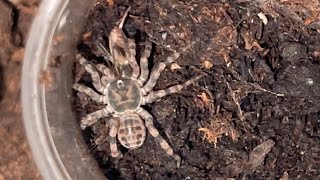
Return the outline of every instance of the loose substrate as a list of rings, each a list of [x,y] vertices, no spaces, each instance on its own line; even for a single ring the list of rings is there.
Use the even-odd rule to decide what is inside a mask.
[[[103,119],[83,132],[92,156],[96,159],[105,175],[110,179],[223,179],[229,178],[266,179],[297,177],[304,179],[319,177],[320,147],[320,110],[320,64],[320,44],[319,7],[319,3],[312,1],[301,3],[265,1],[185,1],[169,1],[165,0],[155,1],[140,0],[132,1],[115,1],[110,0],[98,2],[90,14],[83,32],[82,40],[78,47],[79,52],[93,64],[101,63],[108,65],[97,51],[96,43],[100,42],[108,48],[108,34],[130,5],[131,8],[123,29],[128,38],[136,39],[137,47],[137,60],[143,50],[145,41],[152,41],[153,49],[149,62],[150,69],[170,55],[173,50],[178,50],[193,41],[201,40],[162,73],[154,90],[158,90],[184,82],[199,74],[204,73],[205,77],[179,93],[173,94],[144,107],[154,116],[156,127],[182,159],[181,167],[177,169],[175,160],[166,154],[149,134],[141,148],[130,151],[119,146],[124,155],[122,159],[111,158],[108,139],[108,129],[105,125],[108,118]],[[105,107],[96,103],[83,94],[75,92],[74,108],[78,121],[87,114]],[[79,64],[75,64],[75,81],[92,86],[90,75]]]

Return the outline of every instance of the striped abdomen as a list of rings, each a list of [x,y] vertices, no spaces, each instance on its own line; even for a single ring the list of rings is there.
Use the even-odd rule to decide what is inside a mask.
[[[121,145],[129,149],[132,149],[140,147],[143,143],[145,139],[146,135],[146,129],[143,121],[138,114],[129,114],[129,115],[125,115],[121,117],[120,118],[120,125],[118,131],[118,139]]]

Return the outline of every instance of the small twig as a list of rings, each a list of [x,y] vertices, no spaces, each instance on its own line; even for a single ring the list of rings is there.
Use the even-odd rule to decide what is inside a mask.
[[[207,72],[193,65],[191,66],[190,67],[190,68],[199,73],[206,76],[210,76],[211,75]]]
[[[119,27],[118,25],[119,29],[122,29],[124,24],[124,22],[126,18],[127,17],[129,12],[131,8],[131,5],[126,11],[124,15],[120,20],[118,23],[119,23]]]
[[[195,23],[199,23],[199,20],[195,17],[189,12],[189,15],[191,18]]]
[[[227,82],[225,82],[228,88],[228,89],[230,92],[231,97],[234,102],[237,106],[238,112],[238,116],[241,121],[244,120],[243,112],[242,112],[239,100],[240,99],[236,98],[236,94],[235,93],[230,86],[231,85]]]
[[[203,90],[204,90],[207,95],[209,95],[210,103],[209,111],[211,115],[212,117],[214,113],[215,113],[214,106],[214,97],[211,92],[207,87],[199,87]]]
[[[263,88],[259,85],[254,83],[249,83],[249,85],[253,87],[257,90],[268,93],[275,95],[279,97],[283,97],[286,95],[282,94],[279,94],[268,90]]]
[[[148,20],[146,20],[142,18],[139,16],[131,15],[129,15],[127,16],[133,19],[137,20],[141,22],[142,21],[148,24],[152,24],[152,22]]]

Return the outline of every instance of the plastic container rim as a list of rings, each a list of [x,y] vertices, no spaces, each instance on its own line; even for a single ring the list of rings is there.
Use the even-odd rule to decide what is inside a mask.
[[[67,5],[70,0],[44,0],[40,5],[38,13],[34,19],[31,28],[26,46],[26,49],[23,63],[22,74],[21,99],[22,103],[23,121],[28,141],[32,152],[33,158],[37,166],[40,173],[44,179],[49,180],[71,179],[66,170],[55,147],[50,131],[45,111],[45,105],[44,86],[39,83],[40,72],[47,63],[51,44],[54,32],[58,24],[59,20]]]

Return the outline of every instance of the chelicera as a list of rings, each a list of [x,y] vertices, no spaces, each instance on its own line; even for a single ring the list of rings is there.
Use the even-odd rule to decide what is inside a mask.
[[[160,134],[158,130],[154,127],[154,118],[150,113],[140,106],[151,103],[167,95],[177,92],[201,78],[201,75],[189,80],[182,84],[177,85],[161,90],[153,91],[161,72],[170,64],[179,58],[180,54],[191,47],[192,43],[180,52],[175,52],[164,61],[159,63],[152,71],[149,77],[148,60],[151,53],[151,43],[146,42],[145,48],[140,60],[140,67],[136,60],[136,45],[133,40],[127,38],[121,30],[123,23],[124,17],[119,25],[111,33],[109,42],[116,38],[116,42],[110,42],[110,54],[105,55],[115,64],[120,64],[120,75],[117,75],[107,67],[101,64],[95,65],[89,63],[85,58],[78,54],[76,58],[79,63],[84,66],[87,72],[91,75],[93,85],[96,91],[86,86],[76,83],[73,86],[74,89],[87,95],[96,102],[106,104],[105,108],[91,113],[81,119],[81,129],[84,129],[94,124],[100,119],[104,117],[112,117],[108,121],[110,141],[111,156],[116,157],[120,157],[123,155],[118,150],[116,141],[117,137],[121,145],[129,149],[134,149],[140,147],[143,143],[146,137],[146,130],[150,133],[165,151],[177,161],[177,166],[180,166],[181,159],[178,155],[174,154],[173,150]],[[121,68],[127,65],[130,67],[130,72],[125,68]]]

